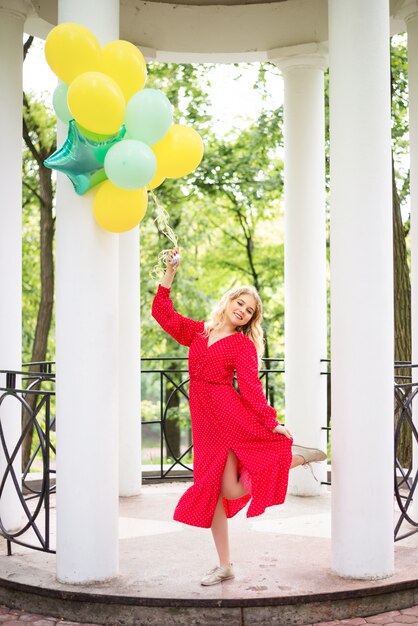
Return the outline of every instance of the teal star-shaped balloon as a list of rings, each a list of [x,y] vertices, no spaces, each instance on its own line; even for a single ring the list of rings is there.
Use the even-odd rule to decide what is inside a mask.
[[[115,144],[122,140],[126,131],[124,125],[117,134],[110,137],[98,138],[97,141],[89,138],[82,134],[75,121],[71,120],[69,123],[69,128],[67,137],[63,145],[48,158],[44,161],[44,165],[52,169],[62,172],[67,175],[73,184],[75,191],[80,195],[84,194],[95,185],[101,182],[107,178],[103,166],[105,157],[109,149]]]

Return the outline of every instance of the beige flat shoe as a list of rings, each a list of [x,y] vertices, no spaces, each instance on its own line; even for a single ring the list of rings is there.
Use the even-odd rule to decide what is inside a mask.
[[[218,584],[226,580],[234,578],[235,576],[231,566],[216,566],[209,571],[201,580],[201,585],[208,586]]]
[[[327,455],[322,451],[316,448],[312,448],[296,445],[292,445],[292,454],[302,456],[304,459],[306,465],[313,462],[319,462],[323,461],[327,459]]]
[[[302,467],[306,469],[309,469],[312,475],[316,482],[319,482],[312,468],[311,463],[324,461],[327,459],[327,455],[322,451],[318,449],[295,445],[292,445],[292,454],[302,456],[305,462]]]

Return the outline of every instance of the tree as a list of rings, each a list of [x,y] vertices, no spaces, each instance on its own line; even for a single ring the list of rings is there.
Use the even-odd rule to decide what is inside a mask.
[[[177,122],[190,124],[203,135],[206,147],[205,160],[197,172],[180,181],[167,180],[156,192],[158,199],[169,211],[172,224],[184,249],[184,259],[176,289],[177,304],[186,315],[203,319],[225,289],[239,282],[252,283],[262,292],[266,313],[267,355],[282,348],[281,333],[283,304],[280,287],[283,281],[283,249],[280,202],[282,190],[281,162],[278,152],[281,141],[281,110],[267,111],[247,129],[220,140],[212,131],[208,105],[209,100],[207,91],[211,66],[164,64],[151,64],[148,86],[162,88],[173,103]],[[52,251],[53,230],[52,195],[53,190],[49,171],[42,167],[43,159],[56,148],[50,134],[55,119],[30,98],[25,97],[25,137],[28,148],[25,173],[26,210],[33,226],[33,211],[41,208],[41,224],[50,225],[44,231],[41,249]],[[155,290],[155,280],[149,276],[160,249],[170,245],[156,228],[152,218],[153,204],[150,199],[150,207],[141,227],[142,342],[143,354],[184,356],[184,348],[158,332],[149,317],[150,300]],[[45,344],[46,331],[50,326],[53,270],[41,276],[45,297],[39,292],[41,307],[37,313],[37,332],[26,333],[26,346],[33,339],[33,349],[28,358],[32,360],[44,360],[46,351],[34,347]],[[25,243],[26,254],[35,250],[30,240]],[[51,268],[51,253],[41,267]],[[34,315],[34,300],[30,299],[32,310]],[[37,178],[41,181],[41,188],[37,188]]]
[[[404,37],[392,38],[391,47],[391,83],[392,105],[392,164],[393,230],[394,286],[395,361],[410,363],[412,357],[411,320],[411,289],[407,242],[409,233],[410,216],[404,222],[402,214],[403,205],[409,195],[409,170],[405,168],[405,158],[408,148],[407,136],[408,130],[408,99],[407,64],[407,49]],[[397,454],[399,460],[405,467],[410,465],[412,460],[412,437],[411,428],[404,422],[398,439]],[[411,368],[400,368],[396,373],[400,382],[407,382],[411,376]],[[395,415],[395,428],[401,413],[396,410]]]
[[[40,299],[30,359],[32,363],[46,360],[48,340],[52,319],[54,296],[54,270],[53,245],[55,226],[55,221],[53,212],[54,192],[51,171],[42,164],[56,149],[55,119],[42,104],[36,102],[32,96],[23,94],[23,136],[26,147],[24,154],[23,165],[24,207],[34,210],[36,206],[40,212],[39,230],[40,234]],[[22,445],[22,464],[25,468],[29,460],[32,442],[32,428],[30,430]],[[27,411],[23,411],[21,427],[25,428],[30,417]],[[24,59],[34,38],[29,36],[24,45]],[[32,411],[36,403],[36,394],[31,394],[28,401]]]
[[[405,170],[405,157],[407,149],[408,118],[407,59],[407,54],[405,42],[401,40],[395,46],[392,41],[391,52],[391,67],[392,117],[393,121],[392,130],[393,147],[392,152],[393,221],[394,239],[394,280],[395,324],[395,361],[410,361],[411,357],[411,290],[408,260],[407,239],[409,232],[409,216],[404,224],[402,214],[402,206],[409,194],[409,172]]]
[[[175,290],[181,294],[183,281],[187,282],[186,290],[189,295],[188,315],[205,315],[226,288],[238,283],[250,283],[260,290],[265,301],[266,309],[273,308],[275,314],[265,316],[270,319],[283,316],[282,306],[278,308],[277,292],[283,281],[283,250],[280,201],[282,190],[281,161],[275,153],[275,147],[267,145],[263,138],[272,127],[279,136],[281,112],[275,112],[270,115],[265,114],[250,128],[242,132],[238,138],[219,140],[214,137],[207,138],[205,159],[195,175],[188,177],[187,184],[165,182],[158,199],[169,209],[173,225],[179,236],[180,243],[185,243],[184,260]],[[143,248],[149,225],[144,223],[141,228],[143,242],[142,249],[143,260],[147,261],[148,251]],[[155,291],[154,283],[149,283],[150,295]],[[150,254],[155,256],[155,248],[152,244]],[[274,307],[270,307],[273,297],[275,301]]]

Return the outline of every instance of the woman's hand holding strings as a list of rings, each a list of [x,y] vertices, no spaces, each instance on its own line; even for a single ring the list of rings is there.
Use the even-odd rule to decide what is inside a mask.
[[[167,288],[170,288],[180,264],[181,260],[180,251],[178,247],[176,247],[170,250],[165,259],[166,267],[165,273],[163,278],[161,281],[161,285]]]

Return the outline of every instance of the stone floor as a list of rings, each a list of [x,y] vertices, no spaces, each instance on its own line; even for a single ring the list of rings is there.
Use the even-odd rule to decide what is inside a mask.
[[[359,626],[363,624],[378,624],[388,626],[402,626],[405,624],[418,625],[418,604],[416,606],[398,611],[392,611],[364,618],[350,618],[342,620],[322,622],[318,622],[306,626]],[[44,616],[32,613],[22,610],[10,609],[0,606],[0,626],[81,626],[82,623],[59,620],[55,617]],[[84,626],[101,626],[92,623],[86,624],[84,622]],[[142,626],[139,622],[137,626]]]
[[[227,607],[231,617],[223,621],[196,617],[196,608],[193,619],[177,617],[174,621],[163,620],[161,624],[202,624],[223,623],[253,626],[316,624],[323,626],[369,624],[418,624],[418,534],[396,544],[396,574],[389,579],[381,581],[363,581],[343,579],[332,573],[330,566],[330,494],[327,490],[321,497],[307,498],[288,497],[284,505],[270,509],[261,517],[248,520],[242,512],[230,522],[231,542],[236,578],[217,586],[201,588],[199,581],[202,574],[216,562],[210,531],[184,526],[172,521],[171,517],[176,501],[189,484],[180,482],[146,485],[138,497],[121,499],[120,512],[120,575],[108,582],[81,588],[102,604],[110,596],[131,602],[138,598],[150,600],[150,616],[154,608],[167,602],[172,606]],[[156,618],[149,617],[143,621],[132,618],[126,622],[120,613],[114,621],[108,615],[105,621],[92,602],[89,613],[68,613],[64,602],[49,612],[43,598],[51,591],[59,598],[80,592],[80,586],[59,584],[55,578],[55,555],[14,547],[12,557],[7,557],[4,544],[0,543],[0,603],[13,608],[0,608],[0,620],[6,626],[20,626],[25,622],[39,626],[55,626],[58,622],[67,626],[80,623],[111,624],[140,626],[160,623]],[[7,602],[2,594],[2,580],[9,588],[15,584],[31,592],[26,601]],[[297,613],[303,604],[316,599],[331,599],[335,596],[341,599],[338,610],[327,610],[326,603],[311,612]],[[396,608],[385,601],[384,594],[405,583],[406,591]]]

